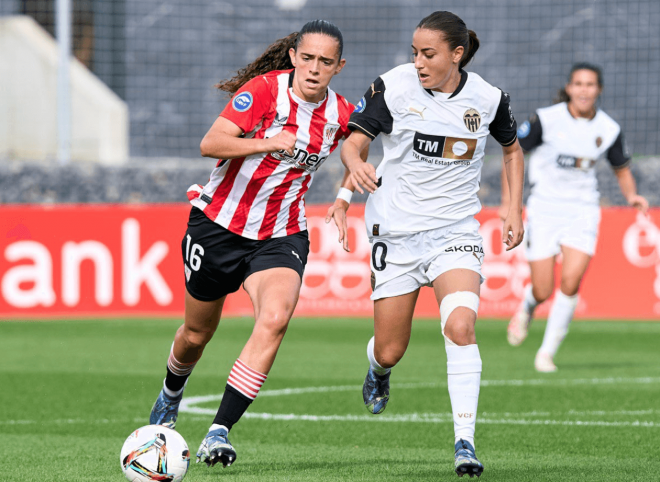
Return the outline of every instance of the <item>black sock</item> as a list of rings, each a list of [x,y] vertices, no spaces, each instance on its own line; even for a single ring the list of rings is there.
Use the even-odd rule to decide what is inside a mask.
[[[213,424],[224,425],[229,431],[236,422],[237,423],[253,401],[234,388],[227,384],[225,390],[219,409],[214,419]]]
[[[173,373],[168,366],[167,369],[167,373],[165,381],[165,384],[168,389],[174,392],[180,391],[184,386],[190,374],[180,376]]]

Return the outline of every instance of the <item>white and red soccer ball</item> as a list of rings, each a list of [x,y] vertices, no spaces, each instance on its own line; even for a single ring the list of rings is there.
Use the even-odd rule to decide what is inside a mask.
[[[181,435],[176,431],[161,425],[148,425],[134,431],[126,440],[121,450],[120,461],[122,470],[129,481],[136,482],[150,482],[154,481],[167,482],[181,482],[185,476],[189,467],[190,453],[187,444]]]

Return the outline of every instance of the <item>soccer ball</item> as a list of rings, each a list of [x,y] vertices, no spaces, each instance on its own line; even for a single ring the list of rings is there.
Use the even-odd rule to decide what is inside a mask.
[[[122,470],[129,481],[136,482],[149,482],[153,481],[170,482],[178,482],[182,481],[189,467],[190,455],[188,447],[182,436],[176,431],[161,425],[148,425],[134,431],[126,440],[121,450],[120,461]]]

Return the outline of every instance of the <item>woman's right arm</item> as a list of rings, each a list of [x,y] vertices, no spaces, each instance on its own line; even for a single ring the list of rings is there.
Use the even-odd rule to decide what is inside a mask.
[[[243,131],[239,126],[224,117],[219,116],[204,137],[200,145],[201,156],[219,159],[233,159],[259,153],[268,153],[283,150],[293,157],[296,137],[292,132],[284,130],[272,137],[266,139],[242,138]]]

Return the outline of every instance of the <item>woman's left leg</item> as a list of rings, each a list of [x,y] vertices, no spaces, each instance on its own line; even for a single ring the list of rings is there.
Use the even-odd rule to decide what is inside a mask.
[[[213,423],[227,427],[228,432],[241,417],[256,397],[272,366],[298,300],[301,284],[300,274],[290,268],[273,268],[255,273],[246,278],[244,286],[252,301],[255,315],[255,324],[251,335],[230,372],[222,402]]]
[[[455,469],[460,476],[465,473],[480,475],[483,467],[474,454],[474,437],[482,364],[475,334],[475,325],[478,309],[481,278],[479,273],[468,269],[453,269],[444,273],[434,280],[433,285],[436,297],[440,307],[442,328],[447,356],[448,389],[451,401],[455,433]]]
[[[301,284],[301,274],[291,268],[277,267],[253,273],[244,281],[244,287],[252,300],[255,316],[255,324],[251,336],[231,369],[220,406],[211,426],[197,453],[198,459],[204,461],[210,466],[220,462],[225,466],[232,465],[237,455],[228,439],[228,433],[240,419],[258,394],[272,366],[298,300]]]

